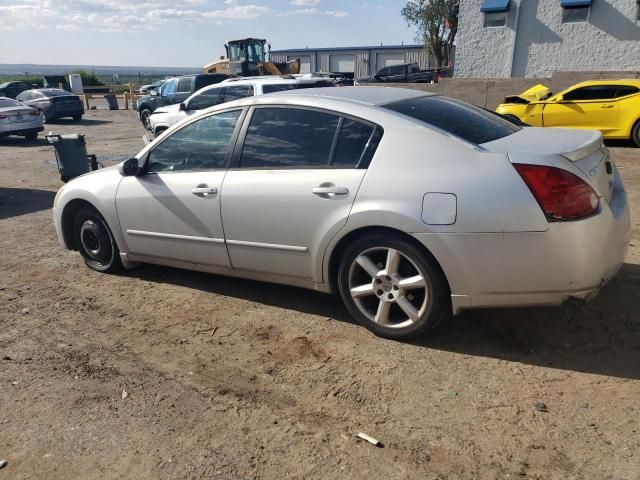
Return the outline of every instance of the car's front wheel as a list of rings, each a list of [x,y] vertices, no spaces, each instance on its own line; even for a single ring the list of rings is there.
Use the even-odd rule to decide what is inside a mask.
[[[435,261],[414,244],[402,238],[383,234],[374,234],[357,240],[344,251],[338,273],[338,285],[341,296],[349,312],[359,323],[380,336],[392,339],[401,340],[424,336],[435,328],[451,311],[451,306],[447,282]]]
[[[99,272],[111,273],[122,269],[122,265],[118,248],[111,232],[106,222],[103,218],[95,209],[88,207],[83,207],[75,215],[73,229],[75,239],[75,243],[87,266]]]
[[[140,119],[145,129],[150,130],[151,130],[150,119],[150,117],[152,113],[150,109],[143,109],[140,113]]]

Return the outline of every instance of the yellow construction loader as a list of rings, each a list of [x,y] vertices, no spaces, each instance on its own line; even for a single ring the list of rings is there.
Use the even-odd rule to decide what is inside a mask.
[[[244,76],[281,75],[296,74],[300,72],[300,59],[295,59],[287,62],[277,63],[266,61],[265,56],[265,39],[247,38],[243,39],[230,41],[225,44],[226,57],[216,61],[203,67],[203,73],[223,73],[235,76]]]

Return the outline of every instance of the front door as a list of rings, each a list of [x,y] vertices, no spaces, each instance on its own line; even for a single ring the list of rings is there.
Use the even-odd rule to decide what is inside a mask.
[[[345,225],[362,179],[366,172],[367,162],[374,149],[375,125],[340,117],[333,113],[295,108],[261,107],[253,111],[242,148],[238,147],[232,167],[227,174],[223,187],[222,215],[229,254],[233,268],[293,276],[322,282],[322,272],[317,267],[318,256],[323,255],[326,244]]]
[[[230,148],[242,111],[238,109],[208,116],[187,124],[164,139],[150,150],[143,174],[136,177],[125,177],[118,188],[116,199],[118,219],[130,253],[160,258],[218,266],[229,266],[220,213],[220,199],[222,186],[230,155]]]
[[[616,86],[595,85],[578,88],[567,92],[563,96],[562,100],[556,103],[550,103],[545,106],[543,112],[543,122],[545,127],[561,126],[574,128],[597,129],[604,133],[615,128],[619,108],[618,103],[615,99]]]

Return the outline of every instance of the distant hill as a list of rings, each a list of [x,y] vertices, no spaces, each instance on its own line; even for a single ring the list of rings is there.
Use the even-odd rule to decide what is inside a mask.
[[[201,67],[186,68],[182,67],[151,67],[129,66],[103,66],[81,65],[51,65],[29,64],[0,64],[0,76],[24,75],[26,71],[30,75],[60,75],[72,71],[83,69],[96,75],[101,76],[107,76],[115,74],[132,76],[134,75],[151,76],[174,75],[197,73],[201,73]]]

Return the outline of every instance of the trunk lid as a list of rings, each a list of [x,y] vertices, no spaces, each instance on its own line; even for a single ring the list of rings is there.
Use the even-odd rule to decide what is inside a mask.
[[[608,150],[603,143],[600,131],[557,128],[548,128],[526,127],[520,131],[508,136],[482,145],[482,147],[490,151],[514,154],[520,153],[544,155],[559,155],[565,158],[582,171],[598,195],[609,201],[613,191],[614,169]]]
[[[545,98],[551,94],[551,90],[547,87],[541,84],[538,84],[525,91],[518,95],[509,96],[505,97],[505,103],[522,103],[527,104],[533,102],[539,101]]]

